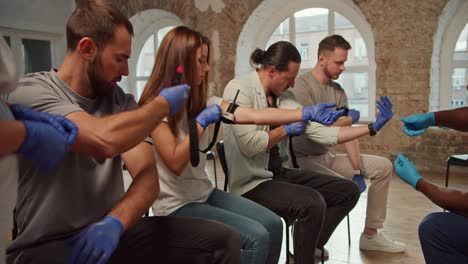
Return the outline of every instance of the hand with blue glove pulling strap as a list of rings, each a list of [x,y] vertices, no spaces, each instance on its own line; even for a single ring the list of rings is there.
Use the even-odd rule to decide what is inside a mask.
[[[407,117],[402,117],[401,120],[403,123],[403,132],[409,136],[417,136],[421,135],[425,133],[425,129],[431,126],[435,126],[435,114],[432,112],[427,112],[429,113],[415,114],[411,115]]]
[[[190,86],[186,84],[182,84],[174,86],[165,88],[160,91],[159,96],[161,96],[165,98],[169,105],[169,115],[173,115],[179,111],[179,110],[184,104],[188,96],[190,90]]]
[[[304,131],[305,127],[305,123],[303,122],[296,122],[291,124],[283,125],[283,126],[288,136],[297,136],[301,135]]]
[[[417,186],[417,182],[422,178],[416,168],[403,154],[399,153],[398,152],[396,160],[394,162],[394,167],[397,174],[401,179],[410,185],[411,185],[415,190]]]
[[[36,111],[30,108],[18,104],[14,104],[9,107],[14,116],[16,120],[23,121],[33,121],[42,123],[50,125],[54,128],[65,137],[66,140],[70,145],[74,143],[76,139],[78,131],[77,127],[69,120],[63,116]]]
[[[377,107],[379,111],[375,122],[374,123],[374,128],[376,131],[380,131],[385,124],[389,121],[390,121],[393,115],[392,108],[392,104],[390,100],[387,96],[381,96],[380,100],[375,103],[377,103]]]
[[[312,121],[320,123],[325,125],[329,125],[335,122],[344,112],[344,110],[340,110],[336,111],[329,109],[337,106],[333,103],[320,103],[318,104],[304,107],[302,110],[302,114],[303,122]]]
[[[222,112],[222,110],[219,105],[215,104],[210,106],[206,108],[196,117],[196,121],[205,129],[208,125],[212,123],[219,122],[221,118]]]
[[[72,247],[67,259],[67,264],[84,263],[103,264],[107,262],[115,250],[123,233],[123,224],[115,216],[107,216],[98,222],[90,225],[68,240],[64,242]]]

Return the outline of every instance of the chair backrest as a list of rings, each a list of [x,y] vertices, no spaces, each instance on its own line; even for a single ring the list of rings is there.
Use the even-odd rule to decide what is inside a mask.
[[[218,142],[217,141],[216,147],[221,165],[225,176],[224,189],[224,191],[227,191],[228,184],[229,180],[228,175],[228,169],[225,154],[224,145],[224,141],[222,140]]]

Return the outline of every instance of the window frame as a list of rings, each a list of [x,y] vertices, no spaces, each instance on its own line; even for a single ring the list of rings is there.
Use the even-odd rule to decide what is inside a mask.
[[[324,8],[329,10],[329,18],[328,25],[329,34],[334,31],[334,14],[336,12],[345,17],[351,22],[360,33],[366,46],[368,57],[368,66],[347,66],[345,73],[352,73],[367,72],[369,80],[368,107],[369,116],[360,120],[365,122],[375,120],[376,77],[376,69],[374,45],[375,42],[371,28],[364,15],[356,5],[351,1],[329,0],[299,0],[287,5],[281,0],[265,0],[255,9],[249,17],[242,30],[237,44],[236,57],[235,76],[239,76],[247,73],[252,70],[249,61],[249,57],[252,51],[257,47],[264,48],[275,29],[281,23],[287,18],[294,17],[295,12],[310,8]],[[295,41],[295,29],[294,20],[290,20],[289,25],[289,31],[290,39]],[[310,51],[309,56],[313,56],[314,51]]]
[[[31,39],[36,40],[49,41],[50,45],[50,55],[51,67],[53,67],[57,59],[56,51],[59,45],[59,41],[61,40],[62,36],[61,34],[50,33],[22,30],[12,29],[8,28],[0,27],[0,37],[9,37],[10,41],[10,48],[13,54],[16,64],[16,68],[19,78],[23,77],[25,68],[24,59],[22,39]]]
[[[468,1],[463,1],[451,0],[446,5],[442,14],[439,19],[432,56],[431,65],[430,89],[429,106],[429,111],[435,111],[451,109],[452,93],[452,73],[454,68],[468,68],[468,59],[463,61],[455,61],[453,57],[455,50],[455,46],[461,32],[468,22],[468,18],[466,14],[468,11]]]
[[[181,19],[174,14],[160,9],[148,9],[137,13],[130,18],[130,22],[132,23],[134,31],[134,35],[131,52],[131,56],[129,60],[129,75],[118,84],[128,93],[132,93],[137,101],[139,97],[137,89],[137,82],[148,79],[145,77],[137,76],[137,69],[138,57],[147,39],[153,34],[157,35],[157,32],[161,29],[170,26],[177,26],[184,25]]]

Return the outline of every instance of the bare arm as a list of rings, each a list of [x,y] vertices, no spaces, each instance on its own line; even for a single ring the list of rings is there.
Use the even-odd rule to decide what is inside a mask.
[[[275,145],[287,136],[286,130],[285,130],[283,126],[280,126],[274,129],[269,131],[268,132],[268,141],[267,150],[269,150]]]
[[[138,221],[139,218],[146,212],[157,197],[159,193],[159,179],[156,167],[154,156],[151,145],[146,142],[141,142],[140,144],[128,151],[122,154],[122,158],[133,180],[129,188],[124,196],[112,210],[109,214],[118,218],[122,223],[124,227],[124,230],[126,230]]]
[[[0,120],[0,139],[2,140],[0,146],[0,156],[16,152],[23,142],[26,136],[26,130],[24,125],[22,122],[11,120]]]
[[[468,107],[461,107],[463,108],[452,109],[454,110],[441,111],[435,112],[435,118],[436,122],[435,122],[437,126],[443,126],[447,127],[461,131],[467,132],[468,130]]]
[[[94,117],[83,111],[71,113],[66,116],[79,127],[79,132],[76,143],[72,146],[72,150],[90,155],[100,160],[114,157],[132,148],[147,137],[158,123],[168,114],[169,108],[167,101],[163,98],[158,96],[148,103],[136,109],[116,114],[101,118]]]
[[[169,170],[176,175],[180,175],[187,165],[190,159],[190,145],[189,136],[186,136],[181,143],[177,143],[177,138],[171,131],[167,122],[162,122],[152,131],[152,136],[155,149],[163,161],[166,166]],[[203,132],[202,126],[197,123],[198,133],[198,137],[200,138]]]
[[[416,188],[433,202],[437,205],[445,209],[458,214],[468,217],[468,192],[461,191],[437,186],[422,179],[416,183]]]
[[[292,123],[302,121],[302,110],[298,109],[282,109],[274,108],[254,109],[247,107],[243,106],[239,106],[234,113],[235,123],[240,124],[272,125],[279,125]],[[226,111],[229,105],[229,103],[223,100],[220,105],[223,111]]]

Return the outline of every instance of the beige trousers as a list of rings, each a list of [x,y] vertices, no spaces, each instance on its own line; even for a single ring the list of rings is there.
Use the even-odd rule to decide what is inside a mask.
[[[383,227],[383,223],[386,217],[387,200],[389,185],[393,170],[392,163],[386,158],[378,156],[361,154],[361,163],[365,172],[365,177],[372,183],[368,187],[368,197],[366,213],[365,227],[378,229]],[[307,169],[323,173],[329,175],[333,175],[352,179],[354,175],[354,170],[351,163],[348,158],[347,154],[334,154],[329,153],[319,156],[310,156],[296,159],[298,164],[302,169]]]

